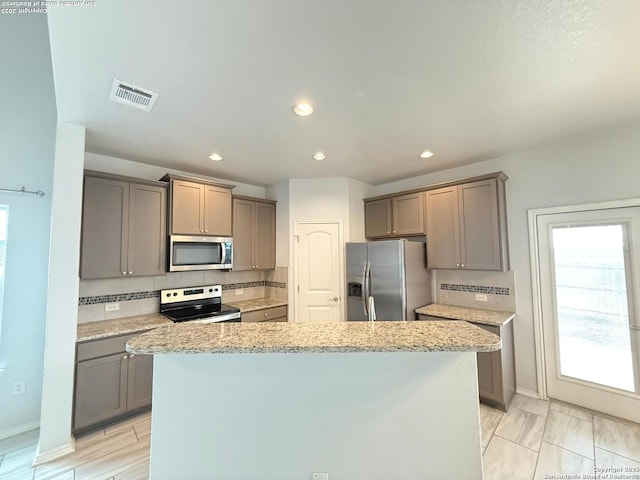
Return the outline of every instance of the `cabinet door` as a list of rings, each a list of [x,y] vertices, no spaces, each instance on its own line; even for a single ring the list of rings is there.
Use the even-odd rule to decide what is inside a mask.
[[[391,235],[391,203],[389,199],[370,201],[365,202],[365,235],[367,238],[388,237]]]
[[[120,415],[126,411],[127,391],[127,353],[119,353],[101,358],[79,362],[76,368],[74,430],[78,430]]]
[[[199,235],[204,233],[202,214],[204,199],[204,186],[198,183],[179,180],[174,180],[172,186],[172,207],[171,234],[183,234],[187,235],[192,234]]]
[[[82,240],[80,276],[84,279],[117,277],[122,276],[127,269],[127,250],[129,203],[129,184],[125,182],[91,177],[85,177],[84,190],[82,225]]]
[[[505,402],[503,385],[501,351],[499,350],[492,352],[477,352],[477,359],[478,380],[479,392],[479,397],[484,400],[494,404],[498,404],[504,407]],[[500,327],[476,324],[478,327],[500,336]]]
[[[425,235],[424,222],[424,201],[423,192],[399,196],[392,198],[392,213],[393,225],[392,234],[395,236],[421,235]]]
[[[136,276],[149,275],[162,275],[166,273],[166,188],[138,184],[131,184],[130,190],[128,260],[128,274]]]
[[[204,184],[204,233],[208,235],[231,236],[232,232],[232,200],[231,191],[228,189]]]
[[[133,410],[151,405],[152,395],[153,355],[137,355],[131,354],[128,359],[127,398],[127,410]]]
[[[460,239],[458,215],[458,195],[456,186],[450,186],[426,192],[426,209],[427,263],[429,268],[435,268],[454,269],[459,268],[460,264],[459,254],[460,250]]]
[[[498,217],[498,204],[496,180],[492,179],[458,186],[459,215],[461,247],[461,263],[464,269],[485,270],[502,270],[502,264],[500,246],[500,235]]]
[[[257,269],[274,269],[276,265],[275,256],[275,205],[271,204],[256,202],[254,211],[255,217],[255,229],[254,240],[255,264]]]
[[[255,264],[253,258],[253,218],[254,202],[242,199],[233,199],[233,271],[251,270]]]

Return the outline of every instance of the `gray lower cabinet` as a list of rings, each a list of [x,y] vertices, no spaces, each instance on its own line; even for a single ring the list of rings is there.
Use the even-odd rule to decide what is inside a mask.
[[[502,342],[501,350],[490,352],[477,352],[477,360],[479,397],[482,402],[506,411],[509,404],[515,392],[515,366],[513,332],[513,321],[503,326],[486,325],[474,323],[474,325],[499,336]],[[448,318],[419,314],[417,320],[434,321],[440,321],[453,320]]]
[[[86,431],[149,407],[151,403],[153,363],[153,357],[127,354],[125,348],[126,341],[142,333],[143,332],[78,343],[76,347],[76,367],[74,401],[74,415],[73,430],[75,434]]]
[[[477,352],[478,383],[480,400],[490,405],[506,410],[515,392],[515,367],[513,341],[513,321],[502,327],[477,324],[475,325],[501,337],[502,345],[501,350],[490,352]]]
[[[241,318],[242,322],[262,322],[266,321],[271,322],[287,322],[287,306],[277,306],[279,307],[274,307],[242,313]]]

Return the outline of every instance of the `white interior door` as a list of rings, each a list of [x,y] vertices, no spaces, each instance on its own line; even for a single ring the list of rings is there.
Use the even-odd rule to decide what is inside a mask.
[[[322,322],[339,321],[343,319],[342,310],[342,286],[343,270],[341,228],[339,222],[319,223],[296,222],[295,228],[296,248],[295,252],[296,304],[296,322]]]
[[[640,340],[637,308],[640,304],[640,207],[620,208],[540,215],[537,220],[540,267],[540,286],[546,379],[548,396],[640,423],[640,364],[639,360]]]

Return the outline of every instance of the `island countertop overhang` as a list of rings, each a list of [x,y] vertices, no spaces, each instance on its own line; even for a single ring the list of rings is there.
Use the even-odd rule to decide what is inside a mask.
[[[499,337],[478,327],[463,321],[441,321],[420,322],[416,321],[305,323],[227,323],[193,324],[185,323],[165,325],[127,341],[127,352],[135,354],[165,354],[302,353],[416,352],[489,352],[501,349],[501,342]]]

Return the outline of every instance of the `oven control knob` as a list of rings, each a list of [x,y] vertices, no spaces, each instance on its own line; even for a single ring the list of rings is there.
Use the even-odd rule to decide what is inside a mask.
[[[213,289],[209,289],[210,294],[212,291],[213,293]]]
[[[171,295],[172,294],[168,293],[167,292],[166,297],[170,297]]]
[[[174,297],[178,295],[175,291],[173,294]]]

